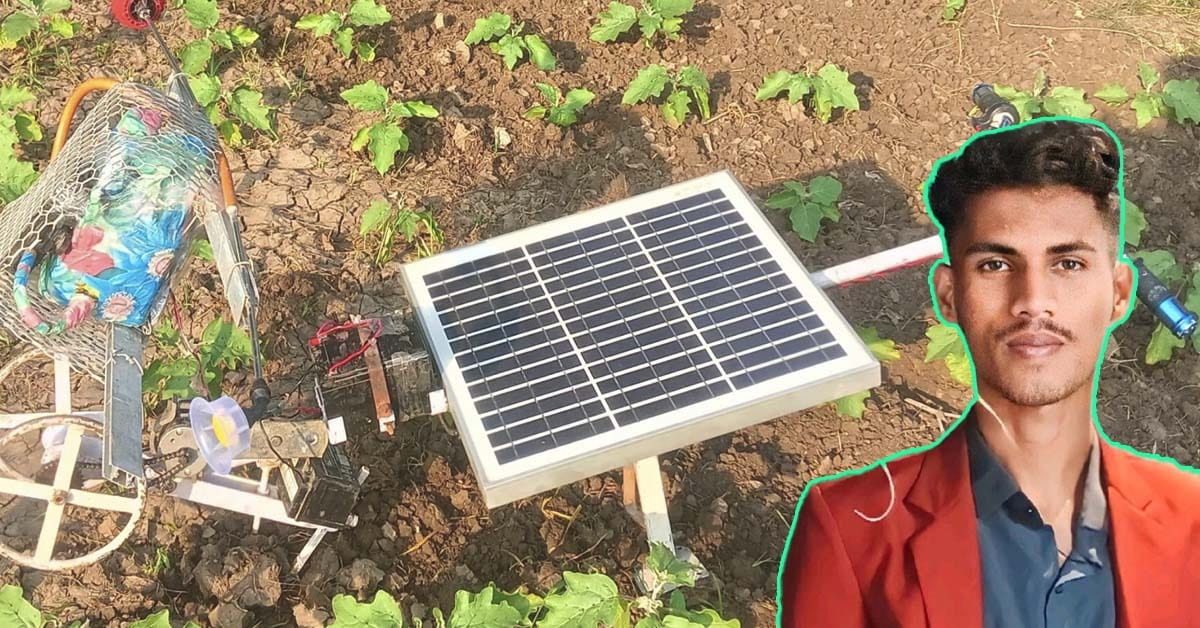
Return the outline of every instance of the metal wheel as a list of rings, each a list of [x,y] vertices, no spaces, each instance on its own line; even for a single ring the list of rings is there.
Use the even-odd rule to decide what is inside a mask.
[[[75,568],[97,562],[124,543],[132,533],[140,518],[145,499],[145,483],[137,478],[129,488],[108,482],[100,483],[108,492],[85,490],[79,471],[96,466],[80,459],[85,437],[101,438],[101,426],[96,421],[76,415],[50,414],[18,425],[0,437],[0,497],[5,502],[0,510],[0,518],[11,514],[12,522],[0,527],[0,555],[26,567],[50,571]],[[109,530],[117,529],[113,538],[98,548],[92,548],[98,535],[105,534],[105,525],[94,526],[88,520],[76,527],[85,531],[74,538],[89,541],[84,549],[70,548],[80,554],[68,557],[56,557],[56,548],[61,549],[64,517],[70,507],[74,513],[103,518],[106,512],[129,516],[123,525],[107,526]],[[38,466],[37,472],[28,475],[13,468],[20,461],[4,459],[31,437],[40,443],[42,431],[50,428],[65,428],[65,437],[56,460]],[[44,513],[30,554],[27,542],[23,551],[9,544],[15,540],[29,540],[25,535],[31,532],[39,509]],[[134,492],[133,496],[115,495],[112,491]]]

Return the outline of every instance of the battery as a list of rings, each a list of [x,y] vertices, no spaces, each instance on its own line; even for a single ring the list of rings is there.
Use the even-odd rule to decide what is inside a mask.
[[[360,487],[349,459],[342,447],[337,445],[329,445],[322,457],[302,459],[299,464],[281,467],[284,489],[282,500],[288,515],[298,521],[333,528],[348,528],[348,522],[358,498]]]

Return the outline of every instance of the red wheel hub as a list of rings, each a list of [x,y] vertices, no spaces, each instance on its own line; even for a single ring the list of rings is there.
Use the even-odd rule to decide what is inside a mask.
[[[149,22],[139,15],[146,9],[150,10],[149,21],[157,21],[161,16],[165,8],[165,0],[111,0],[110,9],[117,22],[126,27],[136,30],[143,30],[149,26]]]

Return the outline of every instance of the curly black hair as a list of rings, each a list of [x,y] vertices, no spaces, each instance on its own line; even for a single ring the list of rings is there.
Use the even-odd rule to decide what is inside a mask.
[[[1044,120],[987,134],[974,139],[957,157],[943,161],[934,173],[928,195],[930,209],[950,242],[972,198],[992,189],[1038,187],[1057,185],[1072,186],[1093,198],[1106,228],[1113,234],[1119,233],[1120,215],[1120,198],[1118,186],[1122,158],[1116,141],[1101,125],[1065,120]]]

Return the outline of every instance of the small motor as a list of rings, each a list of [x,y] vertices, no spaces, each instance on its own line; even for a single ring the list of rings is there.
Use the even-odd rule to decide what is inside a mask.
[[[302,459],[296,466],[285,465],[280,467],[284,490],[281,498],[288,515],[299,521],[334,528],[345,528],[353,525],[352,510],[357,502],[361,486],[343,446],[330,445],[321,458]]]

